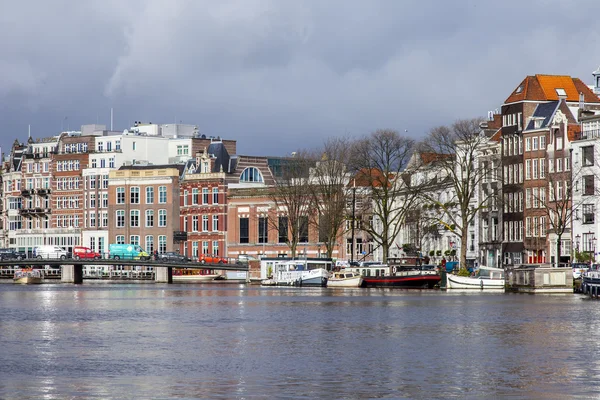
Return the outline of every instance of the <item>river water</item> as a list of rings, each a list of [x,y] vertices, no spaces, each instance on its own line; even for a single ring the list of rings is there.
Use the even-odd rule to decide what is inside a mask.
[[[24,286],[0,284],[0,399],[166,398],[251,399],[276,398],[362,399],[373,398],[550,398],[600,398],[600,302],[577,295],[535,295],[365,289],[278,288],[229,284],[120,284],[86,283],[82,285],[53,284]]]

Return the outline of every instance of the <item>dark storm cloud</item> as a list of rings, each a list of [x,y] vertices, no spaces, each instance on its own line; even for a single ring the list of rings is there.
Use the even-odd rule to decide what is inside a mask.
[[[175,121],[197,124],[204,133],[238,139],[240,152],[275,155],[320,143],[325,136],[361,135],[379,128],[393,128],[420,137],[434,125],[450,123],[455,119],[485,115],[487,111],[498,107],[524,76],[537,73],[566,74],[591,82],[591,73],[600,63],[600,43],[595,18],[596,1],[579,1],[577,7],[557,1],[496,2],[466,1],[279,1],[275,0],[171,1],[104,1],[0,2],[0,118],[3,122],[2,145],[7,146],[17,137],[25,139],[29,123],[35,136],[45,136],[86,123],[109,123],[110,107],[115,107],[115,128],[123,129],[136,120],[168,123]]]

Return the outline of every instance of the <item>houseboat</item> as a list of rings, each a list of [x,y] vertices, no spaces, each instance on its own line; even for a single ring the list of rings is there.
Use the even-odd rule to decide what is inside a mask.
[[[573,293],[573,272],[571,267],[555,267],[550,264],[523,264],[518,266],[507,268],[507,282],[506,291],[532,293]]]
[[[332,267],[332,259],[314,258],[293,259],[283,258],[263,258],[261,261],[261,284],[267,286],[302,286],[325,287]]]
[[[407,288],[430,289],[439,284],[440,280],[440,276],[435,266],[431,265],[422,265],[424,266],[403,264],[396,265],[380,264],[365,264],[365,265],[346,268],[362,275],[362,283],[361,287],[384,287]]]
[[[486,290],[497,290],[504,291],[505,287],[504,270],[500,268],[494,268],[482,266],[475,271],[473,276],[466,277],[453,274],[446,274],[446,289],[463,289]]]

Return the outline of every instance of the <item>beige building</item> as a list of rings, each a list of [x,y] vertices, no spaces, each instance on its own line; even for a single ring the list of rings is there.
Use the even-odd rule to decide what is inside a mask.
[[[109,244],[117,243],[138,244],[150,253],[156,250],[160,253],[174,250],[174,231],[180,231],[179,224],[180,218],[179,181],[184,165],[174,165],[124,166],[117,170],[109,172]]]

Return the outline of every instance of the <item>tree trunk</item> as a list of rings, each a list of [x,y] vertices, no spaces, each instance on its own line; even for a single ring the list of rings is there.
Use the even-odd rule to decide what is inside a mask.
[[[561,245],[561,236],[563,235],[559,235],[557,238],[556,251],[557,249],[556,256],[556,263],[555,265],[557,268],[560,264]]]
[[[467,265],[466,261],[467,257],[467,237],[468,233],[463,233],[460,238],[461,239],[460,252],[460,264],[459,268],[462,269],[467,269]]]

